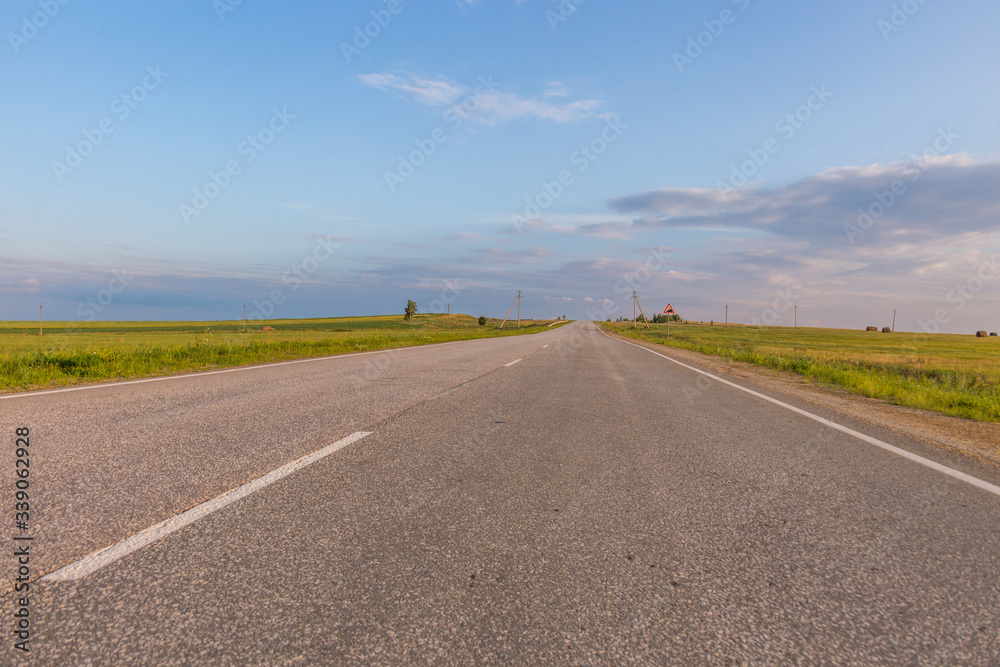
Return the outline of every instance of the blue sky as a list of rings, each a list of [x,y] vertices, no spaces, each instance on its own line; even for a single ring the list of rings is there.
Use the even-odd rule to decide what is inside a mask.
[[[987,0],[811,3],[723,0],[704,3],[543,0],[288,2],[190,0],[135,3],[11,0],[0,11],[0,152],[0,319],[31,319],[41,301],[51,319],[238,319],[243,303],[256,316],[309,317],[400,312],[410,297],[425,311],[441,310],[502,316],[519,289],[527,316],[613,317],[631,310],[628,297],[635,287],[648,311],[659,312],[669,302],[686,318],[732,321],[792,324],[791,303],[799,305],[799,324],[850,327],[889,324],[895,308],[899,329],[1000,330],[1000,269],[994,269],[1000,238],[1000,44],[995,38],[1000,6]]]

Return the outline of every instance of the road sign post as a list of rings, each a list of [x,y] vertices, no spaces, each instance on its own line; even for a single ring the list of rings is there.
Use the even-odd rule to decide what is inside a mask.
[[[677,315],[669,302],[663,312],[663,314],[673,316]],[[668,317],[667,322],[668,326],[667,331],[667,339],[670,340],[670,326],[672,317]]]

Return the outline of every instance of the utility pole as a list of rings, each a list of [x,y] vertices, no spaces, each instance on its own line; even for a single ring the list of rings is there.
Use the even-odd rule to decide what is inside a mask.
[[[896,315],[897,311],[895,310],[894,309],[893,318],[892,330],[893,332],[895,331],[895,327]]]
[[[797,327],[797,303],[794,307],[794,325],[796,329]]]
[[[450,330],[451,329],[450,324],[450,305],[449,303],[447,307],[448,311],[447,321],[448,323],[448,330]]]
[[[243,307],[243,331],[245,334],[246,330],[246,306],[244,302]]]
[[[647,329],[650,328],[648,321],[645,317],[644,313],[638,300],[636,292],[634,290],[633,294],[634,306],[634,317],[633,321],[634,325],[633,328],[637,328],[636,308],[638,307],[639,314],[641,314]]]
[[[507,314],[501,324],[500,329],[504,329],[503,328],[511,313],[516,304],[518,311],[518,328],[520,328],[520,311],[521,291],[519,291],[515,301],[509,309]]]
[[[41,336],[43,335],[42,304],[40,304],[39,307],[39,335]]]
[[[728,303],[725,307],[725,324],[728,325]]]

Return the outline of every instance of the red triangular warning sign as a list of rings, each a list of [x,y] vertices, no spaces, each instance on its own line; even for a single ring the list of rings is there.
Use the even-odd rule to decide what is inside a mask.
[[[668,304],[666,308],[663,312],[665,314],[675,314],[675,312],[670,304]]]

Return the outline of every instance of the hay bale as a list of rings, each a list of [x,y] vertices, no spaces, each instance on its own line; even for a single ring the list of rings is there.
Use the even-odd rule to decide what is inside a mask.
[[[883,327],[882,332],[883,333],[892,333],[892,329],[889,327]]]
[[[868,326],[867,328],[866,326],[866,331],[871,332],[877,332],[879,331],[878,327],[874,326]]]
[[[996,332],[991,332],[990,335],[992,337],[997,337],[998,335],[998,333]]]
[[[987,337],[988,335],[986,331],[977,331],[976,334],[977,337]]]
[[[275,329],[269,326],[264,326],[259,330],[266,332],[270,332],[275,331]]]

